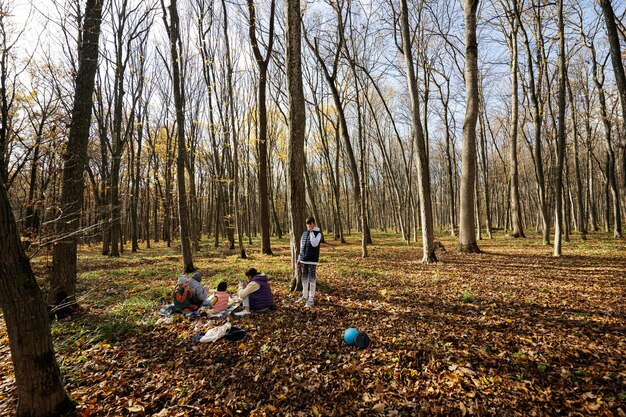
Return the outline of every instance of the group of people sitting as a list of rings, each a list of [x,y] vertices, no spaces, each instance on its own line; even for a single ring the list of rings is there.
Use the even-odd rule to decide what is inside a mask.
[[[179,276],[174,294],[174,304],[185,313],[193,311],[202,306],[209,306],[208,314],[214,314],[222,312],[229,307],[231,295],[227,291],[228,282],[220,282],[214,294],[209,297],[209,287],[202,285],[202,274],[196,270],[191,276],[185,275]],[[273,298],[271,289],[266,275],[258,272],[255,268],[249,268],[245,274],[247,280],[239,280],[237,295],[241,301],[244,309],[234,314],[239,316],[248,314],[253,311],[265,311],[273,307]]]
[[[174,303],[176,308],[186,313],[193,311],[201,306],[210,306],[209,314],[214,314],[222,312],[228,309],[231,295],[227,292],[227,282],[220,282],[214,295],[208,297],[209,288],[201,284],[202,275],[196,271],[192,271],[191,277],[180,275],[174,294]],[[314,217],[308,217],[306,221],[306,229],[302,235],[300,245],[300,253],[296,264],[302,271],[302,296],[296,301],[305,303],[305,308],[311,308],[314,304],[314,299],[316,287],[316,268],[319,260],[320,244],[323,240],[322,231],[316,226]],[[244,309],[234,314],[240,316],[255,311],[264,311],[273,307],[273,298],[271,289],[266,275],[258,272],[255,268],[250,268],[245,272],[246,280],[239,280],[237,295],[241,301]]]

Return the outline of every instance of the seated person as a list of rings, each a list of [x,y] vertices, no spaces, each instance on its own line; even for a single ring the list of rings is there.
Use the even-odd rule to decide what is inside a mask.
[[[192,291],[192,296],[191,303],[197,306],[201,306],[208,296],[208,287],[201,284],[202,274],[196,271],[190,279],[187,275],[180,275],[178,279],[178,284],[187,283]]]
[[[248,314],[252,311],[264,311],[273,306],[273,298],[270,286],[266,274],[258,273],[255,268],[249,268],[245,274],[248,280],[247,284],[240,280],[239,287],[238,296],[242,299],[244,310],[234,314],[240,316]]]
[[[230,295],[227,291],[227,282],[220,282],[217,287],[215,294],[210,298],[210,309],[207,313],[211,314],[220,313],[228,308]]]
[[[207,301],[209,289],[208,286],[204,286],[201,284],[202,276],[201,272],[195,271],[190,279],[189,284],[193,291],[194,296],[192,302],[198,301],[200,303],[197,305],[201,305]]]

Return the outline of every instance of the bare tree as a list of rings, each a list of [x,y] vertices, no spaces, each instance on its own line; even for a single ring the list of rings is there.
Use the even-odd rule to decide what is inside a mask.
[[[621,188],[622,197],[626,200],[626,76],[623,61],[624,56],[621,48],[617,25],[619,21],[616,17],[610,0],[598,0],[602,9],[605,20],[613,69],[622,111],[622,119],[621,140],[618,142],[621,149],[621,162],[622,190]],[[618,212],[614,214],[617,218],[622,214]]]
[[[421,220],[423,251],[422,262],[427,263],[436,262],[437,260],[435,253],[432,208],[430,189],[430,172],[427,151],[427,144],[420,119],[420,108],[418,86],[414,68],[411,37],[409,27],[409,16],[407,0],[401,0],[401,14],[400,18],[402,41],[402,49],[405,60],[407,81],[411,100],[412,128],[412,134],[414,138],[417,155],[418,187],[421,215]]]
[[[4,238],[0,240],[0,302],[7,328],[12,361],[13,361],[18,400],[16,415],[20,417],[25,416],[55,416],[71,410],[74,406],[64,389],[60,370],[55,358],[48,315],[43,297],[32,270],[28,259],[21,246],[17,228],[3,181],[0,179],[0,232]]]
[[[462,167],[460,198],[459,250],[472,253],[480,252],[476,239],[474,197],[476,157],[476,127],[479,108],[478,67],[478,48],[476,32],[477,11],[479,0],[464,0],[465,30],[465,73],[466,95],[466,113],[463,128]]]
[[[599,62],[595,45],[594,36],[586,33],[583,29],[582,16],[579,11],[580,21],[580,32],[584,42],[591,55],[592,74],[594,82],[596,86],[600,108],[600,114],[604,131],[604,135],[606,146],[606,154],[605,173],[607,190],[610,191],[613,203],[614,220],[613,231],[613,237],[622,237],[622,229],[620,212],[621,212],[619,193],[619,189],[617,183],[615,147],[613,141],[610,111],[608,107],[604,86],[605,80],[605,73],[604,69],[606,64],[607,56],[604,62]],[[610,221],[610,206],[608,202],[609,196],[607,191],[606,197],[607,201],[606,208],[605,223],[608,225]],[[586,97],[587,105],[590,109],[589,98]]]
[[[544,174],[542,150],[542,131],[544,112],[544,106],[541,97],[543,71],[541,71],[541,58],[542,60],[541,48],[537,46],[536,55],[538,71],[536,79],[528,33],[524,25],[520,9],[519,7],[515,9],[518,23],[523,35],[523,39],[527,57],[527,71],[529,79],[528,86],[533,112],[532,118],[534,127],[533,150],[532,154],[538,189],[538,197],[542,222],[543,245],[550,245],[550,219],[547,208],[545,178]],[[542,36],[541,0],[539,0],[539,4],[535,5],[533,0],[533,9],[536,10],[535,19],[535,30],[538,34],[536,41],[537,45]]]
[[[82,24],[81,37],[78,60],[78,70],[75,82],[75,92],[68,143],[64,156],[63,182],[60,204],[60,212],[56,226],[60,236],[53,246],[53,260],[50,290],[48,294],[48,304],[57,306],[59,313],[73,309],[75,305],[77,266],[77,242],[83,198],[84,174],[86,162],[93,100],[94,80],[98,64],[98,49],[102,11],[102,0],[88,0]]]
[[[269,62],[272,54],[274,41],[274,29],[275,1],[271,0],[270,6],[269,27],[268,39],[266,49],[265,56],[262,55],[256,33],[257,18],[255,9],[254,0],[247,0],[248,4],[249,18],[249,32],[250,42],[259,71],[258,92],[257,100],[258,102],[258,157],[259,161],[258,178],[260,210],[261,251],[266,254],[272,254],[270,243],[270,215],[269,210],[268,173],[268,163],[267,110],[266,99],[267,71]]]
[[[241,258],[245,259],[247,256],[243,245],[239,193],[239,164],[238,160],[239,150],[237,131],[235,127],[235,118],[236,118],[234,102],[235,98],[233,86],[233,66],[230,53],[230,44],[228,26],[228,18],[226,2],[222,0],[222,5],[224,16],[224,39],[226,46],[226,78],[228,98],[227,120],[226,125],[227,132],[226,139],[232,139],[232,159],[231,192],[229,193],[231,200],[231,213],[229,217],[229,223],[234,218],[235,222],[234,226],[237,232],[237,238]],[[231,249],[234,246],[231,239]],[[268,239],[269,237],[269,224],[268,226]],[[269,197],[266,194],[265,199]],[[230,231],[232,234],[232,225]]]
[[[291,234],[290,239],[292,268],[291,291],[296,291],[300,281],[299,271],[296,264],[299,255],[300,245],[300,237],[304,231],[305,211],[305,185],[303,171],[305,165],[304,152],[304,141],[306,117],[302,75],[302,63],[301,34],[302,18],[300,6],[300,2],[294,1],[285,1],[285,48],[286,52],[285,65],[288,101],[288,126],[289,132],[287,174],[287,189]]]
[[[171,0],[169,8],[169,21],[164,1],[161,0],[163,19],[168,34],[171,57],[173,92],[176,111],[177,138],[177,155],[176,160],[179,221],[182,258],[185,272],[189,272],[194,270],[191,247],[191,236],[189,212],[187,201],[185,178],[185,170],[187,155],[185,143],[185,100],[184,86],[180,72],[180,56],[178,51],[182,47],[180,38],[179,19],[177,7],[177,0]]]
[[[563,169],[565,149],[566,130],[565,121],[565,110],[566,102],[565,97],[566,91],[565,91],[567,72],[566,68],[564,23],[563,12],[563,0],[558,0],[557,4],[558,10],[558,37],[559,51],[558,60],[559,74],[558,97],[558,131],[556,145],[556,152],[557,156],[556,161],[555,186],[555,225],[554,248],[553,255],[559,257],[562,255],[562,231],[564,226],[563,217]]]
[[[367,245],[372,243],[369,227],[367,223],[367,216],[365,204],[365,198],[362,198],[363,189],[356,158],[351,141],[345,110],[345,105],[342,101],[338,77],[340,59],[344,41],[344,28],[346,25],[346,20],[348,16],[344,16],[343,9],[344,1],[332,5],[337,17],[337,33],[338,43],[334,47],[331,58],[333,63],[330,66],[326,63],[321,51],[320,40],[318,37],[314,37],[312,42],[305,31],[304,38],[310,49],[314,54],[318,63],[324,74],[331,91],[332,97],[339,116],[341,136],[344,142],[344,152],[347,157],[351,174],[355,199],[359,204],[359,214],[364,227],[362,225],[362,231],[365,235],[364,240]]]
[[[510,29],[507,35],[507,44],[509,48],[510,56],[511,100],[511,110],[509,128],[510,137],[509,154],[509,170],[511,215],[512,227],[511,237],[525,237],[523,229],[519,185],[518,152],[519,108],[519,98],[518,75],[519,71],[518,58],[518,43],[519,21],[516,17],[519,13],[518,12],[519,7],[518,0],[512,0],[512,4],[509,4],[508,1],[501,1],[508,23]]]

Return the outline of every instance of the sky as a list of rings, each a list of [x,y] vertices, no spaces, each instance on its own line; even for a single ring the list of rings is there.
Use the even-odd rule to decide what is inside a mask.
[[[16,56],[24,58],[35,52],[39,54],[46,51],[53,55],[62,53],[62,46],[66,41],[61,35],[59,24],[61,14],[58,4],[64,4],[66,0],[11,0],[11,9],[9,21],[13,22],[13,30],[17,32],[24,30],[15,48]],[[497,24],[498,12],[494,7],[492,0],[481,2],[480,13],[481,18],[478,29],[480,60],[479,65],[487,80],[485,93],[489,106],[499,111],[506,111],[506,103],[510,98],[510,87],[508,61],[509,57],[508,51],[503,42],[503,35]],[[446,60],[447,71],[454,75],[451,98],[452,106],[456,119],[456,125],[460,130],[465,104],[465,90],[461,74],[451,60]],[[588,25],[598,18],[596,11],[598,7],[593,0],[565,0],[579,3],[585,9],[585,20]],[[463,38],[463,16],[460,3],[456,2],[453,12],[458,19],[454,23],[453,34],[460,43]],[[239,59],[239,66],[253,66],[248,53],[243,53],[234,36],[235,50]],[[397,87],[401,93],[405,85],[405,81],[400,74],[394,74],[395,79],[390,78],[388,82]],[[618,16],[623,16],[626,8],[626,2],[613,1]],[[311,2],[310,11],[321,10],[320,0]],[[155,33],[163,30],[159,11],[158,13]],[[607,50],[604,39],[600,36],[599,45],[605,54]],[[577,36],[574,29],[570,25],[570,40],[575,41]],[[433,93],[433,104],[438,101],[436,87],[432,85]],[[242,16],[232,13],[231,20],[243,21]],[[609,64],[607,68],[607,82],[613,80]],[[373,2],[365,2],[365,9],[371,9]],[[186,1],[180,0],[181,8],[185,7]],[[524,55],[523,48],[520,44],[520,54]],[[524,66],[524,56],[520,65]],[[393,56],[393,51],[386,57]],[[461,57],[460,66],[464,65]],[[439,122],[434,120],[435,127]]]

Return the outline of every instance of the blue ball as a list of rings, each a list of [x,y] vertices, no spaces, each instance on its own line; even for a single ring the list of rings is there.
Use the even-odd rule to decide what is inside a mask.
[[[354,345],[356,335],[359,333],[357,329],[353,328],[349,328],[344,331],[344,341],[349,345]]]

